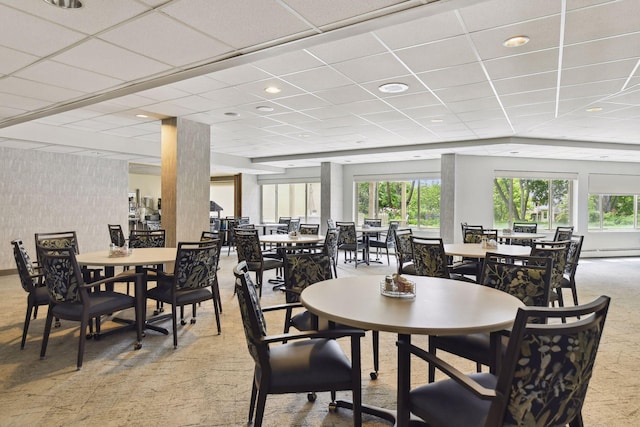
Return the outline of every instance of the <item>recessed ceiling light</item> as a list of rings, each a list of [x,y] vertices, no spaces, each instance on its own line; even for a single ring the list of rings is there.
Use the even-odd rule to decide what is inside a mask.
[[[148,116],[144,114],[136,114],[136,117],[141,118],[148,118]]]
[[[263,112],[270,112],[274,111],[274,109],[273,107],[261,105],[256,107],[256,110]]]
[[[408,85],[403,83],[395,82],[391,82],[393,83],[387,83],[380,86],[378,88],[379,91],[385,93],[400,93],[405,91],[408,89]]]
[[[522,35],[518,35],[520,36],[515,36],[508,39],[503,42],[503,46],[508,47],[517,47],[522,46],[528,43],[530,39],[529,38],[528,36]]]
[[[67,9],[77,9],[82,7],[82,3],[78,0],[43,0],[48,4]]]
[[[265,92],[272,94],[276,94],[281,92],[281,89],[277,87],[273,86],[268,86],[270,87],[265,88]]]
[[[601,107],[593,107],[586,110],[588,112],[599,112],[603,110],[603,108]]]
[[[434,123],[441,123],[445,120],[441,119],[431,119],[431,122]]]
[[[231,117],[238,117],[239,115],[238,113],[234,112],[225,112],[224,115]]]

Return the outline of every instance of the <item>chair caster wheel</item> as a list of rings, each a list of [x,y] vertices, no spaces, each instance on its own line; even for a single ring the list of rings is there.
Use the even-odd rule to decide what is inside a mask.
[[[58,328],[61,327],[61,322],[59,321],[55,321],[54,326],[54,328]]]
[[[181,320],[180,322],[182,326],[183,324],[183,326],[186,325],[186,321],[185,320]]]
[[[140,335],[143,337],[146,337],[146,332],[144,332]]]
[[[192,318],[191,320],[190,318],[190,323],[193,324],[197,323],[196,322],[196,319]]]
[[[317,396],[315,392],[312,392],[307,394],[307,398],[309,402],[315,402],[317,398]]]
[[[329,412],[333,413],[337,412],[338,407],[337,406],[336,402],[331,402],[329,405]]]
[[[372,372],[370,373],[370,377],[372,380],[376,380],[378,377],[378,376],[377,372]]]
[[[89,340],[93,338],[93,334],[91,333],[87,334],[86,335],[86,339]]]
[[[139,343],[134,344],[134,350],[138,350],[142,348],[142,343],[137,342]]]

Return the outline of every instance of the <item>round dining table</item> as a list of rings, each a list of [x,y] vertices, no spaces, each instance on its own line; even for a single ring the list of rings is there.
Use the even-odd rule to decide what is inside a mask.
[[[367,276],[345,277],[319,282],[304,289],[300,297],[301,303],[312,313],[323,319],[359,328],[398,333],[398,341],[410,344],[412,334],[427,335],[453,335],[495,332],[510,327],[515,319],[518,308],[524,305],[519,299],[507,293],[488,287],[466,282],[440,278],[404,275],[415,284],[415,296],[411,298],[398,298],[381,295],[381,284],[386,277],[382,275],[365,275]],[[406,406],[406,396],[402,393],[408,393],[410,382],[410,356],[398,351],[397,408],[397,426],[407,426],[409,421],[409,412]],[[394,422],[395,415],[376,409],[369,412]]]

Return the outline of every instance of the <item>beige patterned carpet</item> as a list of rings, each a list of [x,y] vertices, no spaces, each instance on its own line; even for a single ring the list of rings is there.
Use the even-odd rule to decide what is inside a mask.
[[[0,426],[147,426],[156,424],[174,426],[238,426],[246,424],[253,363],[247,351],[236,301],[233,296],[232,268],[236,261],[234,252],[227,258],[226,251],[222,255],[220,277],[223,298],[222,335],[216,335],[212,304],[206,304],[199,310],[197,323],[179,327],[179,348],[174,350],[170,336],[148,332],[141,350],[133,351],[135,335],[132,331],[87,342],[83,370],[76,371],[76,355],[79,329],[76,323],[64,321],[62,327],[52,332],[45,360],[38,359],[46,310],[42,308],[37,319],[32,321],[26,348],[20,351],[20,340],[26,305],[26,295],[22,290],[17,276],[0,276]],[[583,413],[586,426],[640,426],[640,333],[640,317],[637,313],[640,305],[640,258],[581,260],[577,278],[581,302],[602,294],[612,296],[612,302],[594,374]],[[315,403],[308,403],[305,394],[268,397],[264,426],[352,426],[351,412],[345,409],[331,414],[327,408],[329,397],[327,393],[319,395]],[[378,380],[371,381],[368,374],[372,367],[370,332],[362,342],[363,402],[392,409],[395,405],[396,357],[394,335],[381,332],[381,368]],[[392,258],[392,265],[353,266],[340,264],[338,275],[342,277],[357,274],[383,274],[396,268]],[[266,286],[262,301],[264,306],[283,302],[283,295]],[[282,318],[277,313],[267,316],[271,333],[281,333]],[[464,371],[473,372],[474,364],[451,357],[447,359]],[[412,381],[418,385],[427,378],[424,366],[413,370]],[[390,425],[375,418],[365,417],[364,426]],[[339,397],[349,398],[349,393],[340,393]]]

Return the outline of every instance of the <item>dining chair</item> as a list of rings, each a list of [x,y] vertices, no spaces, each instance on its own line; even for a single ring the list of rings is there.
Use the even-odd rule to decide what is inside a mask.
[[[411,229],[398,229],[395,233],[395,249],[397,261],[397,274],[416,274],[413,252],[411,241],[412,231]]]
[[[378,251],[381,249],[385,249],[388,263],[390,266],[389,249],[395,249],[395,233],[399,226],[399,221],[389,221],[388,231],[383,236],[384,238],[377,237],[373,237],[368,240],[369,247],[374,248]]]
[[[38,307],[43,306],[49,306],[49,294],[43,279],[45,274],[35,268],[27,251],[21,239],[14,239],[11,243],[13,246],[13,252],[21,284],[23,289],[27,294],[27,309],[23,326],[23,331],[20,349],[24,349],[31,318],[33,314],[33,319],[37,319]],[[55,327],[60,327],[60,322],[56,318]]]
[[[220,245],[222,242],[217,231],[216,232],[206,231],[202,231],[200,241],[211,240],[220,240]],[[223,312],[222,305],[221,296],[217,279],[216,279],[215,283],[216,289],[216,293],[218,300],[219,312],[221,313]],[[218,266],[217,270],[221,269]]]
[[[344,263],[350,262],[354,262],[356,269],[358,264],[366,261],[366,246],[363,240],[358,239],[354,222],[336,222],[336,225],[339,232],[338,239],[338,249],[344,250]],[[357,255],[359,250],[362,250],[362,259],[358,260]],[[349,253],[349,258],[347,257],[347,253]]]
[[[330,259],[333,270],[334,277],[338,278],[337,269],[338,247],[338,242],[339,232],[336,228],[331,228],[327,230],[323,246],[323,251]]]
[[[537,229],[538,225],[537,223],[532,223],[514,222],[512,227],[513,233],[530,233],[534,234],[537,233]],[[515,239],[510,244],[514,244],[526,246],[531,246],[533,239],[527,239],[525,240],[521,239],[515,240]]]
[[[329,256],[323,253],[285,253],[283,260],[286,302],[290,304],[285,313],[284,333],[288,333],[291,326],[300,331],[318,330],[317,318],[306,310],[293,315],[294,304],[300,301],[299,297],[304,289],[319,282],[334,278],[332,274],[331,263]],[[377,379],[379,368],[379,331],[372,331],[372,337],[374,370],[370,374],[371,379]],[[352,328],[344,325],[335,324],[330,326],[337,328]],[[340,294],[334,296],[340,299]]]
[[[79,248],[78,239],[75,231],[67,231],[63,232],[35,233],[35,247],[38,248],[40,246],[47,248],[73,248],[75,254],[80,253]],[[99,280],[103,278],[102,272],[102,268],[93,268],[86,266],[82,266],[82,272],[85,282],[90,282]],[[36,253],[38,264],[40,264],[39,252],[37,250]]]
[[[221,240],[206,240],[195,242],[179,242],[174,267],[173,273],[167,273],[161,270],[145,269],[153,272],[157,275],[157,286],[146,291],[146,298],[172,305],[172,311],[171,315],[173,332],[173,340],[174,348],[178,347],[177,324],[177,307],[181,307],[180,325],[186,325],[182,310],[185,305],[192,305],[192,313],[191,324],[196,324],[196,309],[195,304],[209,299],[213,300],[214,309],[218,334],[222,333],[219,315],[218,297],[217,270],[221,247]]]
[[[485,258],[479,285],[486,286],[508,293],[518,298],[527,306],[545,307],[549,305],[552,267],[552,260],[547,257],[517,256],[508,256],[488,252]],[[491,372],[496,372],[505,347],[503,342],[508,335],[508,331],[504,331],[498,336],[485,333],[445,336],[429,336],[428,341],[429,352],[435,355],[438,349],[476,362],[477,371],[480,372],[482,364],[489,366]],[[430,366],[428,376],[429,382],[433,382],[435,374],[434,366]]]
[[[352,392],[353,425],[358,426],[362,425],[361,406],[360,339],[365,334],[362,330],[340,329],[317,331],[309,331],[296,334],[280,334],[273,336],[267,335],[267,325],[259,301],[259,297],[245,262],[241,262],[233,269],[236,280],[235,287],[248,348],[255,365],[249,409],[248,421],[256,427],[262,426],[267,395],[306,392],[308,401],[315,402],[317,392],[329,391],[331,395],[330,408],[337,409],[336,391],[348,390]],[[351,362],[335,339],[349,336],[351,349]]]
[[[570,240],[571,237],[573,233],[574,227],[572,226],[558,226],[556,228],[554,236],[553,241],[565,241]]]
[[[448,263],[442,238],[433,238],[412,236],[410,237],[412,248],[412,252],[414,257],[415,275],[422,276],[435,277],[465,281],[476,283],[475,281],[459,275],[453,274],[449,271]]]
[[[108,224],[108,229],[110,238],[110,242],[116,246],[121,247],[125,245],[126,241],[121,225],[117,224]]]
[[[49,298],[49,306],[45,326],[40,357],[45,358],[52,322],[54,317],[67,320],[80,322],[80,328],[77,361],[77,370],[82,368],[85,343],[87,336],[86,331],[92,319],[96,319],[96,338],[109,334],[121,329],[130,329],[130,325],[113,329],[104,333],[100,330],[100,317],[131,308],[135,309],[135,324],[137,340],[134,346],[135,351],[141,347],[142,332],[144,320],[142,316],[143,311],[141,302],[135,297],[125,294],[108,290],[100,290],[101,286],[117,281],[116,276],[89,283],[85,283],[75,256],[74,247],[60,248],[50,248],[38,245],[37,250],[40,256]],[[137,273],[134,279],[138,289],[142,289],[142,273]]]
[[[319,233],[319,229],[320,225],[318,224],[300,224],[299,229],[300,234],[303,235],[318,235]]]
[[[280,233],[280,234],[289,232],[289,224],[292,218],[290,217],[285,216],[281,216],[278,220],[278,224],[282,224],[282,225],[276,228],[276,233]]]
[[[128,244],[130,249],[151,248],[160,248],[165,247],[166,239],[166,230],[162,229],[155,230],[147,229],[134,229],[130,231]],[[123,268],[125,269],[114,277],[119,278],[118,282],[123,282],[127,284],[127,294],[130,292],[129,285],[135,276],[136,272],[134,269]],[[155,271],[149,271],[145,277],[148,282],[156,280],[156,276]],[[158,303],[156,310],[154,312],[154,316],[164,311],[161,303]],[[156,265],[152,267],[156,270],[163,269],[163,265]]]
[[[471,243],[476,244],[481,243],[483,239],[494,240],[497,242],[497,229],[486,229],[481,226],[475,226],[465,225],[463,228],[463,243]],[[451,265],[451,272],[463,276],[472,276],[476,278],[482,267],[483,259],[463,257],[461,261],[453,262]]]
[[[234,231],[237,249],[238,263],[245,261],[249,270],[255,272],[256,280],[260,296],[262,295],[263,276],[265,271],[277,269],[281,269],[283,264],[281,259],[275,258],[265,257],[261,246],[257,229],[237,228]]]
[[[568,240],[564,241],[538,241],[534,242],[531,251],[531,256],[542,257],[549,257],[553,262],[551,281],[551,289],[550,302],[554,303],[557,301],[559,305],[563,306],[563,301],[559,296],[560,289],[562,285],[571,241]]]
[[[449,378],[411,389],[409,384],[404,385],[399,398],[408,403],[408,411],[423,421],[410,424],[446,427],[556,426],[583,426],[582,411],[593,370],[611,298],[602,295],[588,304],[569,308],[525,307],[518,309],[503,362],[498,372],[466,375],[448,363],[432,354],[406,342],[400,342],[398,352],[408,359],[411,355],[416,356],[411,360],[423,360],[436,367]],[[558,318],[581,319],[566,323],[556,322]]]
[[[571,236],[564,273],[559,286],[556,290],[560,306],[564,306],[564,302],[562,292],[563,289],[570,289],[571,291],[574,305],[578,305],[578,298],[575,277],[581,252],[582,245],[584,240],[584,236],[574,234]]]

